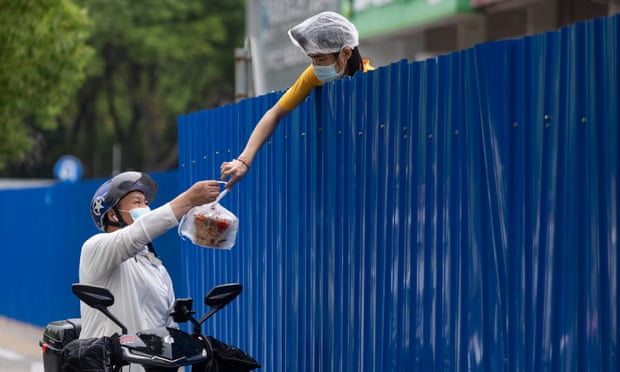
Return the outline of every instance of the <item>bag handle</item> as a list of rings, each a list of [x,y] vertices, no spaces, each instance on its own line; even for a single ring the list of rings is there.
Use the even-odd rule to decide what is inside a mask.
[[[198,206],[194,206],[196,207],[191,208],[187,213],[182,216],[179,222],[178,229],[179,235],[183,236],[181,233],[181,229],[184,224],[187,217],[189,213],[193,211]],[[228,189],[225,189],[221,192],[220,192],[214,201],[204,205],[214,205],[220,201],[228,192]],[[221,184],[226,184],[226,182],[224,181],[215,181]]]
[[[228,189],[225,188],[222,192],[219,193],[217,197],[213,203],[219,203],[220,200],[228,193]],[[226,182],[224,181],[216,181],[221,184],[226,184]]]

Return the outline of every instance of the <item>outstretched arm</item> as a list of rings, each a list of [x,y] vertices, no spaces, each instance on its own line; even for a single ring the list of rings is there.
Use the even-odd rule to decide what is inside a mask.
[[[252,162],[257,153],[262,146],[273,133],[281,120],[289,112],[276,103],[273,107],[266,112],[255,127],[242,153],[234,160],[222,163],[220,168],[222,181],[229,177],[231,177],[225,187],[229,189],[247,173]]]
[[[84,243],[80,259],[79,277],[81,282],[98,283],[112,270],[126,260],[142,251],[147,243],[160,236],[170,229],[178,224],[178,219],[194,207],[215,201],[220,192],[220,181],[199,181],[165,205],[161,206],[150,212],[126,227],[118,229],[111,233],[96,234]]]

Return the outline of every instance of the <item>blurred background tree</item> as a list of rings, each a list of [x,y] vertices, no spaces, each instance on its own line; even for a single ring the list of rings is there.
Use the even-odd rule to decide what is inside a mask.
[[[17,161],[27,167],[43,161],[44,150],[42,144],[47,141],[43,137],[43,132],[52,132],[57,129],[57,118],[68,104],[85,77],[85,69],[94,52],[86,43],[90,26],[86,13],[70,1],[46,0],[0,0],[0,170]]]
[[[151,171],[175,168],[178,164],[176,119],[178,115],[233,102],[234,88],[234,48],[243,43],[245,11],[244,0],[72,0],[77,6],[84,9],[93,26],[88,43],[96,52],[87,67],[86,79],[60,114],[56,116],[57,126],[39,129],[39,146],[31,150],[25,160],[13,163],[5,169],[4,175],[24,177],[51,177],[54,163],[63,153],[77,156],[84,163],[84,177],[100,177],[128,169],[140,169]],[[46,154],[38,157],[37,152]]]

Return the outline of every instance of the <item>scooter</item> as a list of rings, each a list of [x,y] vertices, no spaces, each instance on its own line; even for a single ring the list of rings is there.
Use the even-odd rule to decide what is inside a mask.
[[[177,371],[180,367],[191,366],[191,372],[204,371],[210,372],[247,371],[262,367],[253,358],[238,348],[224,343],[210,336],[201,335],[201,324],[237,297],[242,291],[242,284],[232,283],[213,287],[205,297],[205,304],[211,308],[200,320],[196,320],[192,308],[193,302],[191,298],[177,299],[174,304],[174,310],[171,316],[176,323],[192,322],[193,328],[191,334],[175,328],[163,327],[141,331],[134,334],[128,334],[127,329],[108,309],[114,302],[114,296],[107,288],[89,285],[73,284],[72,291],[85,304],[100,311],[120,327],[121,335],[88,339],[78,339],[81,326],[79,319],[70,319],[50,323],[44,332],[43,339],[40,343],[43,351],[44,368],[45,372],[90,370],[109,371],[119,371],[122,367],[131,363],[142,365],[146,372],[165,371]]]

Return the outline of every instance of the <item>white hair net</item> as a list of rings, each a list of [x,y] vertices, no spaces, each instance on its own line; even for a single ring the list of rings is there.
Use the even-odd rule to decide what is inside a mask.
[[[328,11],[320,13],[305,20],[288,31],[288,34],[294,44],[300,48],[307,54],[315,53],[320,54],[326,54],[339,52],[345,47],[356,48],[359,44],[359,39],[358,32],[355,26],[343,16],[337,13]]]

